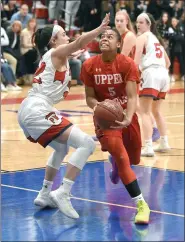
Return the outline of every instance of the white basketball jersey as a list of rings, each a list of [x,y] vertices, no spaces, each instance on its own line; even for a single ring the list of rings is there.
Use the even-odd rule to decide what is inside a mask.
[[[140,67],[140,71],[141,70],[145,69],[152,65],[158,65],[166,67],[164,66],[166,66],[164,54],[164,49],[162,45],[160,43],[156,36],[151,32],[148,32],[146,33],[147,37],[147,43],[143,51]]]
[[[39,66],[34,75],[34,77],[32,87],[28,93],[28,96],[32,96],[35,94],[41,94],[45,96],[51,100],[53,104],[55,104],[59,102],[67,96],[70,88],[71,78],[69,64],[67,60],[67,70],[62,72],[57,71],[54,67],[52,63],[51,56],[53,49],[50,49],[42,58],[39,64]]]

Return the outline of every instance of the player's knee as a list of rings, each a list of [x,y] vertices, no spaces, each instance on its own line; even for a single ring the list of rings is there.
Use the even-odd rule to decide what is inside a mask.
[[[50,156],[47,162],[47,165],[55,169],[59,170],[61,163],[67,154],[68,154],[69,148],[67,145],[60,144],[56,142],[52,142],[50,145],[50,147],[54,148],[55,150]]]
[[[85,135],[83,143],[81,145],[88,150],[91,155],[94,151],[96,147],[95,141],[93,140],[91,136],[87,135]]]

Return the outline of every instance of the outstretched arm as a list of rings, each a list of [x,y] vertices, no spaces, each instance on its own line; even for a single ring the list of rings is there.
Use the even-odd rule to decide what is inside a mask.
[[[83,48],[91,41],[96,37],[106,30],[110,28],[108,25],[110,21],[110,14],[106,14],[106,15],[101,24],[99,27],[89,32],[82,34],[81,36],[71,43],[65,45],[61,45],[55,49],[52,53],[52,56],[59,59],[63,59],[67,57],[72,53],[77,51],[78,50]]]

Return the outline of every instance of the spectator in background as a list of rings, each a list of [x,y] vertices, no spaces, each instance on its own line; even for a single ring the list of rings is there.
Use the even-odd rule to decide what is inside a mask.
[[[22,25],[20,21],[17,20],[12,23],[12,26],[7,29],[7,33],[9,40],[9,46],[8,46],[4,48],[4,52],[7,53],[11,54],[17,60],[19,60],[21,55],[20,50],[20,34],[22,29]]]
[[[17,62],[16,75],[18,78],[22,78],[23,74],[22,75],[24,68],[25,64],[23,59],[21,58],[20,43],[20,34],[22,29],[22,25],[20,21],[16,20],[12,25],[12,26],[7,29],[7,33],[10,42],[8,47],[4,48],[4,52],[5,54],[7,53],[11,54],[15,59],[16,57]]]
[[[18,8],[16,4],[16,0],[9,0],[5,5],[4,3],[3,9],[4,7],[4,12],[6,16],[7,20],[10,20],[13,14],[17,13],[18,12]]]
[[[76,1],[70,0],[66,0],[66,6],[65,11],[66,9],[65,18],[65,26],[66,24],[65,30],[68,31],[71,29],[75,30],[78,29],[75,25],[75,18],[79,8],[80,4],[81,1],[79,0],[74,0]]]
[[[160,6],[161,1],[159,0],[150,0],[147,7],[147,13],[148,13],[152,14],[155,20],[158,20],[160,18],[161,14],[161,4]]]
[[[1,27],[1,52],[2,52],[5,59],[7,59],[11,67],[14,74],[15,76],[17,64],[17,61],[15,57],[8,53],[4,52],[6,48],[8,48],[10,42],[7,34],[4,28]]]
[[[170,0],[164,0],[162,2],[161,0],[160,9],[161,14],[163,12],[167,12],[171,18],[173,16],[174,8],[176,4],[176,2],[177,1],[173,0],[168,1]]]
[[[126,2],[127,1],[121,0],[119,0],[116,4],[116,12],[120,10],[126,10],[126,11],[128,14],[129,16],[131,12],[131,10],[129,6]]]
[[[101,22],[101,1],[99,0],[81,0],[81,4],[78,13],[79,17],[80,25],[83,26],[84,32],[87,32],[92,30],[99,26]]]
[[[63,9],[64,9],[65,5],[65,0],[49,0],[48,10],[49,18],[49,22],[53,22],[55,20],[59,20],[60,11]]]
[[[4,55],[1,55],[1,72],[3,75],[5,83],[4,82],[5,86],[5,89],[1,84],[1,90],[4,91],[20,91],[22,88],[16,85],[16,78],[9,64],[8,65],[8,61],[2,56]]]
[[[13,14],[11,18],[11,23],[14,23],[15,20],[19,20],[22,24],[22,29],[26,28],[28,22],[31,18],[31,16],[28,12],[28,5],[26,4],[22,4],[24,5],[21,5],[20,11],[17,11],[19,12]]]
[[[9,44],[9,39],[5,30],[2,26],[1,29],[1,45],[2,49],[1,49],[2,51],[4,46],[8,46]]]
[[[184,11],[184,1],[180,0],[175,4],[175,5],[173,9],[173,16],[177,18],[178,19],[180,19]]]
[[[34,46],[32,42],[32,37],[35,31],[36,31],[37,25],[36,19],[33,18],[28,21],[27,29],[26,27],[23,31],[22,29],[21,36],[20,45],[22,57],[24,60],[25,65],[24,66],[23,75],[26,75],[25,79],[27,80],[29,84],[31,84],[33,79],[33,74],[35,73],[37,65],[35,62],[37,58],[37,54],[34,48]]]
[[[148,1],[140,0],[141,1],[137,0],[135,1],[134,2],[134,21],[136,20],[137,16],[141,14],[142,13],[147,11],[147,7]]]
[[[156,24],[159,33],[163,39],[165,49],[168,54],[169,54],[169,48],[168,50],[169,44],[169,32],[168,32],[170,25],[170,18],[168,13],[167,12],[163,12],[160,18],[157,23],[157,26]]]
[[[101,0],[101,10],[102,8],[101,15],[101,19],[103,19],[106,14],[106,13],[110,13],[110,22],[109,24],[112,28],[114,25],[115,12],[114,9],[114,2],[111,1],[113,0]]]
[[[185,60],[185,56],[183,55],[184,49],[184,28],[180,28],[179,20],[174,17],[173,17],[171,21],[171,26],[169,29],[169,42],[170,56],[171,64],[170,68],[170,72],[173,76],[174,64],[175,59],[176,57],[180,65],[180,77],[183,77],[185,74],[185,68],[184,64]],[[174,76],[174,79],[178,78]]]

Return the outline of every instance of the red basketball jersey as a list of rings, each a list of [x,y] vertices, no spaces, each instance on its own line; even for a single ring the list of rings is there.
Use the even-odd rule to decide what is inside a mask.
[[[86,86],[93,87],[98,101],[100,102],[106,99],[113,99],[117,98],[120,102],[124,109],[126,108],[127,100],[127,96],[125,88],[127,81],[131,81],[139,83],[139,75],[138,70],[133,60],[129,57],[127,57],[121,54],[117,54],[116,58],[111,63],[103,62],[101,53],[100,55],[94,56],[85,61],[83,64],[81,72],[81,79]]]
[[[133,46],[132,50],[131,51],[128,56],[133,59],[134,59],[136,46]],[[121,35],[123,42],[123,46],[124,44],[124,39],[127,34],[128,33],[132,31],[126,31],[123,35],[122,33],[122,37]]]

